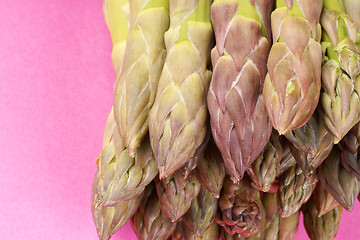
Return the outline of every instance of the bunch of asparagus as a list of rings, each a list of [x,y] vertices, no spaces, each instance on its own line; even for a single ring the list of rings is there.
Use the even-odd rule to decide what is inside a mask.
[[[112,0],[105,0],[103,7],[105,18],[113,42],[112,60],[116,74],[113,105],[105,127],[102,150],[96,161],[97,169],[93,182],[92,201],[92,212],[100,239],[107,240],[129,220],[138,239],[233,239],[288,240],[293,238],[297,230],[300,212],[304,215],[304,225],[310,239],[321,240],[335,237],[339,225],[342,209],[351,211],[360,191],[360,75],[360,1],[348,0]]]

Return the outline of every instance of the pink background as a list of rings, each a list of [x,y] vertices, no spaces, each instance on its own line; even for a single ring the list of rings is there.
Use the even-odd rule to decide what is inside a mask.
[[[107,116],[112,104],[112,88],[114,77],[110,56],[112,46],[109,34],[105,25],[102,10],[102,0],[86,0],[0,0],[0,154],[1,158],[0,171],[0,233],[1,239],[19,240],[24,239],[51,240],[49,239],[98,240],[90,209],[91,182],[96,169],[94,161],[101,149],[103,130]],[[360,212],[359,202],[356,202],[354,210],[351,214],[344,211],[337,239],[356,239],[360,232],[359,222]],[[136,239],[129,224],[128,224],[111,239]],[[308,239],[301,226],[296,240]]]

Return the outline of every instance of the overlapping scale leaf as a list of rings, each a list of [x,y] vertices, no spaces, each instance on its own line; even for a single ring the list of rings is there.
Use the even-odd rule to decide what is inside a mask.
[[[355,23],[358,33],[358,40],[360,40],[360,34],[359,36],[360,30],[360,3],[359,1],[347,0],[343,0],[344,7],[346,14],[350,16]]]
[[[282,175],[283,173],[291,167],[295,165],[296,165],[296,160],[293,155],[291,151],[290,152],[291,143],[285,140],[282,141],[283,152],[283,156],[281,160],[280,161],[278,169],[278,176]]]
[[[193,156],[185,163],[181,169],[181,170],[184,174],[185,178],[187,178],[193,171],[197,166],[199,162],[203,159],[203,156],[209,141],[210,137],[210,133],[211,132],[207,131],[207,135],[202,143],[195,152]]]

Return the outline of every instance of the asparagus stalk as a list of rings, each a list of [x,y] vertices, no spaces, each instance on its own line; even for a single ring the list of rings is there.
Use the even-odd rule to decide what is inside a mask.
[[[283,156],[283,150],[278,133],[274,130],[269,141],[265,147],[262,152],[247,171],[252,181],[252,184],[255,188],[265,192],[269,191],[275,180],[277,175],[278,171],[279,164]]]
[[[120,136],[117,126],[115,126],[112,137],[109,144],[103,149],[98,159],[98,163],[100,178],[97,184],[96,189],[98,196],[98,205],[113,205],[120,201],[128,200],[141,194],[146,186],[154,179],[157,174],[157,169],[155,160],[152,153],[148,137],[143,141],[141,146],[137,150],[134,158],[131,158]],[[110,114],[109,120],[115,121],[112,114]]]
[[[292,151],[294,157],[301,168],[303,173],[307,178],[314,173],[316,169],[322,162],[330,153],[333,146],[333,136],[327,129],[322,119],[317,115],[319,114],[315,113],[310,119],[303,127],[293,130],[292,130],[285,134],[288,140],[292,142],[299,151]],[[292,147],[289,149],[293,149]]]
[[[277,193],[268,193],[264,192],[261,198],[265,211],[266,218],[266,222],[264,232],[265,230],[265,235],[264,240],[277,240],[279,235],[279,221],[280,219],[279,214],[277,210]]]
[[[292,216],[286,217],[284,218],[280,216],[280,220],[279,227],[280,225],[279,236],[279,240],[289,240],[294,238],[298,228],[299,219],[300,215],[300,211],[298,211],[291,215]]]
[[[355,24],[345,13],[342,5],[342,1],[334,0],[324,0],[324,9],[321,16],[321,24],[323,28],[323,41],[322,43],[324,55],[324,60],[322,70],[322,83],[323,91],[321,95],[321,105],[324,112],[324,117],[327,128],[331,131],[334,136],[334,143],[338,143],[360,119],[360,99],[359,95],[360,89],[360,52],[358,46],[354,43],[356,42],[357,32]]]
[[[175,229],[177,224],[173,222],[163,214],[160,208],[160,202],[153,185],[151,183],[145,190],[144,196],[139,206],[139,208],[131,219],[131,225],[136,235],[138,240],[166,240],[171,236]]]
[[[183,217],[183,221],[186,225],[193,233],[196,239],[202,239],[204,236],[207,230],[211,225],[217,212],[218,204],[218,199],[213,196],[209,191],[207,191],[205,187],[201,187],[200,191],[196,199],[193,200],[189,209]]]
[[[322,0],[277,0],[277,9],[271,14],[271,23],[274,43],[270,51],[268,61],[268,74],[266,75],[263,92],[266,109],[274,127],[281,135],[285,134],[289,131],[303,126],[311,117],[318,103],[321,85],[321,47],[319,42],[321,29],[319,23],[320,14],[322,9]]]
[[[100,179],[100,175],[98,171],[94,177],[92,195],[91,206],[93,217],[97,230],[100,240],[107,240],[114,234],[123,227],[128,220],[133,216],[137,209],[140,203],[143,196],[143,193],[127,201],[119,201],[112,206],[101,206],[97,205],[98,201],[98,195],[96,189],[97,184]]]
[[[220,236],[221,230],[220,226],[215,222],[217,221],[212,221],[212,222],[205,232],[202,237],[197,236],[197,235],[190,230],[183,222],[178,222],[176,231],[179,231],[176,233],[174,232],[172,236],[172,240],[219,240]]]
[[[286,218],[281,217],[277,209],[277,193],[263,193],[261,200],[264,206],[266,214],[266,222],[265,229],[264,240],[289,240],[293,239],[298,228],[299,216],[300,216],[299,211]]]
[[[341,155],[341,160],[344,167],[350,172],[360,181],[360,161],[358,153],[360,149],[360,144],[358,141],[359,136],[355,135],[356,134],[356,128],[354,127],[342,140],[339,144],[340,149],[342,150]]]
[[[204,234],[202,239],[207,240],[218,240],[220,237],[221,230],[219,225],[218,225],[216,221],[213,221],[207,229]]]
[[[97,171],[93,180],[92,197],[92,204],[91,206],[94,220],[100,239],[107,240],[121,228],[122,228],[128,219],[134,214],[140,203],[143,193],[144,187],[141,186],[148,184],[157,173],[156,164],[154,166],[152,170],[156,174],[151,173],[149,174],[145,173],[142,183],[139,184],[139,178],[133,177],[137,175],[124,173],[124,179],[128,178],[136,185],[127,185],[123,182],[118,182],[117,173],[118,167],[116,167],[116,163],[126,163],[125,158],[123,157],[119,157],[118,151],[124,150],[124,145],[119,133],[114,117],[113,108],[109,115],[105,128],[103,140],[103,150],[97,160]],[[141,173],[148,168],[144,168],[137,171]],[[120,192],[119,187],[124,187]],[[121,175],[123,172],[119,171]],[[153,158],[153,163],[155,163]]]
[[[301,207],[303,203],[307,202],[315,188],[318,179],[314,173],[311,177],[307,179],[302,173],[302,169],[296,165],[291,167],[285,172],[280,176],[280,180],[278,192],[278,208],[279,214],[283,217],[288,217],[292,215],[298,211]]]
[[[165,36],[166,48],[168,52],[159,83],[155,102],[151,110],[149,118],[149,128],[152,148],[158,165],[160,179],[170,177],[174,172],[182,167],[194,154],[205,138],[207,130],[206,122],[207,118],[206,95],[211,75],[209,68],[209,61],[210,49],[213,44],[213,33],[210,21],[210,0],[190,0],[184,1],[170,0],[170,27]]]
[[[130,2],[130,28],[125,50],[124,61],[121,72],[114,88],[114,108],[115,118],[118,125],[122,137],[129,152],[130,156],[134,157],[137,149],[148,130],[148,117],[149,111],[154,102],[159,79],[165,61],[166,53],[164,39],[163,35],[169,26],[169,19],[168,0],[135,0]]]
[[[320,167],[318,172],[319,178],[327,191],[348,211],[352,211],[353,206],[356,199],[360,191],[360,187],[359,180],[346,169],[341,162],[341,152],[339,147],[334,147],[328,158],[324,161]]]
[[[216,46],[212,51],[212,61],[214,72],[211,82],[207,100],[210,114],[210,122],[214,140],[222,154],[227,171],[234,182],[239,182],[245,172],[255,160],[266,144],[270,136],[272,128],[264,106],[264,100],[261,93],[265,76],[267,71],[266,62],[270,47],[271,35],[265,36],[265,26],[269,25],[273,0],[262,1],[258,0],[215,0],[211,8],[211,14],[216,40]]]
[[[124,226],[127,221],[135,212],[138,207],[143,194],[141,194],[127,201],[119,201],[113,206],[100,206],[99,192],[97,188],[102,177],[99,168],[101,164],[100,158],[98,158],[96,163],[98,168],[93,180],[93,183],[91,199],[91,208],[94,222],[96,226],[99,237],[102,240],[107,240],[115,233]],[[128,34],[129,26],[129,5],[128,0],[104,0],[103,5],[103,11],[106,24],[110,32],[113,48],[111,56],[115,72],[117,76],[120,73],[123,60],[126,43],[126,38]],[[124,148],[122,141],[119,141],[118,129],[115,122],[112,107],[105,128],[103,138],[103,152],[107,149],[112,149],[115,145],[121,148]]]
[[[201,188],[200,184],[194,176],[187,177],[186,179],[184,175],[179,169],[170,177],[160,180],[157,178],[155,179],[156,183],[156,188],[159,198],[161,204],[160,207],[163,213],[170,218],[172,222],[175,222],[183,216],[187,212],[190,207],[192,202],[198,195]]]
[[[306,231],[308,235],[311,240],[332,240],[336,235],[339,226],[342,210],[342,206],[337,207],[325,214],[320,217],[319,216],[313,197],[303,206],[302,210],[304,217],[304,224]]]
[[[234,184],[229,175],[225,180],[222,192],[218,204],[218,213],[215,218],[218,224],[222,226],[227,233],[231,235],[237,233],[245,237],[247,237],[260,231],[264,224],[265,218],[265,211],[261,202],[259,191],[251,187],[251,183],[247,176],[242,179],[238,184]]]
[[[212,140],[211,139],[206,149],[202,161],[201,159],[195,170],[195,174],[199,182],[210,192],[217,198],[221,197],[220,196],[220,192],[225,178],[225,169],[221,154]]]
[[[120,74],[126,45],[126,39],[128,35],[129,29],[130,14],[129,5],[129,0],[104,0],[103,5],[103,11],[105,19],[106,24],[109,30],[113,46],[111,57],[115,72],[117,77]]]

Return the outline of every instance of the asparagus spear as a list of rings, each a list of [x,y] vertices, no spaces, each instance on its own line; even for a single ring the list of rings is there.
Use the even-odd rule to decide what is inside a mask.
[[[183,216],[187,212],[190,207],[193,200],[198,196],[201,186],[200,184],[194,176],[185,177],[181,170],[178,170],[170,177],[160,180],[157,178],[155,179],[156,183],[156,188],[159,198],[161,204],[160,207],[164,214],[170,218],[172,222],[175,222]]]
[[[323,91],[321,95],[321,105],[325,114],[323,115],[326,125],[334,136],[334,142],[338,143],[360,119],[360,100],[359,96],[360,88],[360,52],[358,46],[354,43],[356,42],[357,32],[355,24],[345,13],[342,5],[342,1],[334,0],[324,0],[324,8],[321,17],[321,23],[323,30],[323,41],[322,43],[324,55],[324,61],[322,69],[322,83]]]
[[[94,177],[92,195],[91,206],[93,217],[97,230],[100,240],[107,240],[114,234],[123,227],[128,220],[133,216],[137,209],[140,203],[143,196],[143,193],[127,201],[118,201],[115,205],[111,206],[101,206],[97,205],[98,201],[98,195],[96,190],[97,183],[101,177],[98,171]]]
[[[130,157],[127,149],[123,149],[116,147],[120,144],[110,144],[101,152],[99,160],[99,165],[100,179],[96,189],[99,195],[98,204],[101,205],[112,205],[121,200],[128,200],[140,194],[149,183],[153,180],[157,173],[156,163],[152,155],[150,144],[148,140],[142,142],[142,145],[137,150],[135,158]],[[118,139],[117,141],[122,141]]]
[[[268,61],[268,73],[265,79],[263,92],[266,109],[274,127],[281,135],[286,133],[291,130],[301,127],[310,119],[318,103],[321,85],[321,47],[318,41],[320,37],[320,30],[319,20],[322,7],[322,0],[277,0],[277,9],[271,14],[271,23],[274,43],[270,51]]]
[[[360,161],[358,153],[360,149],[360,143],[358,142],[359,138],[359,135],[354,135],[359,133],[357,131],[358,123],[342,140],[339,144],[339,146],[342,152],[341,153],[341,161],[344,167],[350,172],[360,181]]]
[[[269,141],[265,147],[262,152],[247,171],[252,181],[252,185],[256,188],[260,190],[265,192],[269,191],[271,187],[274,182],[278,172],[279,163],[283,156],[283,151],[278,133],[274,130]]]
[[[109,30],[113,46],[111,57],[115,72],[117,77],[120,74],[126,45],[126,40],[129,30],[130,11],[129,8],[129,0],[104,0],[103,5],[103,11],[105,19],[106,24]]]
[[[130,2],[130,28],[125,50],[124,61],[121,72],[114,88],[114,108],[115,118],[118,125],[122,137],[129,152],[130,156],[134,157],[137,149],[148,130],[148,113],[153,104],[155,97],[159,79],[164,64],[166,53],[164,39],[163,35],[169,26],[169,19],[168,0],[134,0]]]
[[[303,127],[293,130],[292,130],[285,134],[288,140],[292,142],[299,151],[292,151],[294,157],[301,168],[304,175],[308,177],[314,173],[316,169],[322,162],[330,153],[333,146],[333,136],[327,129],[322,119],[317,115],[319,114],[315,113],[310,119]],[[293,149],[292,147],[289,149]]]
[[[91,199],[91,208],[94,222],[96,226],[99,237],[102,240],[107,240],[115,233],[124,226],[126,222],[135,212],[139,204],[143,194],[141,194],[127,201],[119,201],[113,206],[99,206],[99,193],[97,188],[99,183],[101,180],[101,173],[99,169],[100,158],[97,158],[97,165],[98,168],[93,180],[92,194]],[[104,0],[103,5],[103,11],[106,24],[110,32],[113,48],[111,57],[116,75],[120,73],[123,60],[125,46],[129,28],[128,24],[129,20],[129,5],[128,0]],[[116,141],[118,130],[113,115],[113,107],[111,110],[105,127],[103,139],[103,149],[115,147],[113,146],[115,145],[123,149],[123,143],[120,141]]]
[[[277,193],[268,193],[264,192],[262,195],[261,200],[263,204],[265,211],[266,219],[265,230],[264,228],[265,233],[264,240],[277,240],[279,235],[279,223],[280,219],[279,214],[277,210]]]
[[[292,216],[286,217],[284,218],[280,216],[280,220],[279,227],[280,225],[279,236],[279,240],[289,240],[294,238],[298,228],[299,219],[300,215],[300,211],[298,211],[291,215]]]
[[[217,221],[213,221],[207,229],[203,235],[203,237],[200,237],[195,234],[182,222],[178,222],[177,224],[176,233],[174,232],[172,236],[172,240],[219,240],[220,236],[221,230],[220,226],[215,222]]]
[[[251,183],[247,176],[242,179],[238,184],[234,184],[229,175],[225,180],[222,192],[218,204],[218,213],[215,218],[219,225],[221,225],[227,233],[232,235],[237,233],[245,237],[247,237],[259,231],[263,225],[265,220],[265,211],[261,202],[259,191],[251,187]]]
[[[182,219],[179,219],[176,224],[176,227],[171,236],[171,240],[184,240],[183,228],[186,228],[185,224],[183,223]],[[184,231],[186,231],[185,229]],[[189,229],[188,231],[190,231]]]
[[[142,193],[145,187],[154,179],[157,174],[157,169],[155,160],[152,154],[152,152],[148,137],[143,141],[141,146],[137,150],[135,158],[130,157],[125,145],[120,136],[119,130],[114,118],[113,110],[111,110],[106,124],[103,142],[104,146],[97,160],[98,162],[99,180],[96,185],[96,192],[98,196],[98,201],[97,205],[113,205],[120,201],[128,200]]]
[[[211,82],[207,100],[210,114],[210,122],[214,140],[222,154],[227,171],[234,182],[239,182],[245,172],[255,160],[266,144],[270,136],[272,127],[265,110],[263,97],[261,93],[264,79],[267,71],[266,66],[266,61],[270,47],[271,35],[269,31],[265,38],[265,26],[269,26],[270,14],[273,1],[269,0],[264,1],[256,0],[215,0],[211,8],[212,23],[214,27],[216,46],[212,51],[212,61],[214,72]]]
[[[123,227],[126,222],[135,212],[141,200],[143,194],[144,186],[148,184],[157,173],[156,165],[153,158],[153,163],[142,165],[138,162],[127,172],[119,171],[119,164],[126,164],[127,157],[118,157],[120,152],[124,149],[124,145],[119,133],[114,117],[113,110],[111,110],[105,128],[103,140],[103,150],[96,162],[98,168],[93,181],[92,196],[92,211],[94,220],[100,239],[108,240],[113,234]],[[130,180],[130,185],[124,182],[119,182],[119,173],[124,175],[121,179]],[[132,170],[140,167],[137,173],[143,174],[142,178],[136,177],[140,174],[132,174],[137,171]],[[146,170],[152,170],[148,174]],[[154,167],[151,169],[151,164]]]
[[[332,195],[327,191],[321,182],[322,181],[319,181],[313,193],[312,197],[318,213],[318,218],[341,205],[340,204],[340,203],[336,201]]]
[[[157,90],[156,99],[150,113],[149,120],[149,129],[152,147],[158,166],[160,179],[170,177],[175,171],[179,169],[193,156],[195,152],[205,139],[207,128],[206,123],[207,118],[206,95],[211,75],[209,68],[210,49],[213,44],[213,33],[210,21],[210,0],[188,0],[184,1],[170,0],[170,29],[165,33],[165,37],[166,48],[168,52]]]
[[[201,159],[195,170],[195,174],[199,182],[210,192],[217,198],[220,198],[220,193],[223,183],[225,176],[225,169],[222,158],[221,154],[212,139],[210,141],[206,149],[202,161]]]
[[[311,197],[309,201],[303,206],[302,210],[304,217],[304,224],[306,231],[308,235],[311,240],[332,240],[336,235],[339,226],[342,210],[342,206],[337,207],[325,214],[320,217],[319,216],[317,209],[315,205],[313,197]]]
[[[286,218],[281,217],[277,209],[277,193],[263,193],[261,200],[264,206],[266,214],[266,222],[265,229],[264,240],[289,240],[293,239],[298,228],[299,216],[300,216],[299,211]]]
[[[202,239],[205,240],[218,240],[220,237],[221,230],[219,225],[218,225],[216,221],[213,221],[205,232]],[[197,240],[195,237],[194,240]],[[191,238],[189,239],[191,240]]]
[[[249,236],[250,237],[245,237],[240,234],[236,233],[232,235],[233,234],[230,234],[224,230],[222,232],[222,240],[263,240],[264,238],[264,232],[260,231],[256,233]]]
[[[196,239],[202,239],[204,236],[207,230],[210,226],[214,220],[215,214],[217,213],[218,203],[218,199],[213,196],[209,191],[207,191],[205,187],[201,187],[200,191],[197,197],[193,200],[189,209],[183,217],[183,221],[192,232]]]
[[[145,190],[144,196],[139,206],[139,208],[131,219],[131,225],[136,235],[138,240],[166,240],[171,236],[175,229],[177,224],[170,221],[171,220],[164,215],[160,209],[160,202],[153,185],[151,183]]]
[[[334,146],[334,147],[328,158],[324,161],[320,167],[318,172],[319,178],[327,191],[348,211],[352,211],[353,205],[360,191],[360,187],[359,180],[354,176],[345,168],[341,162],[341,152],[338,146]]]
[[[278,192],[278,208],[279,214],[283,217],[288,217],[292,215],[298,211],[304,202],[305,203],[309,199],[315,187],[318,180],[314,173],[310,178],[305,178],[300,167],[295,164],[280,176],[280,180]]]

